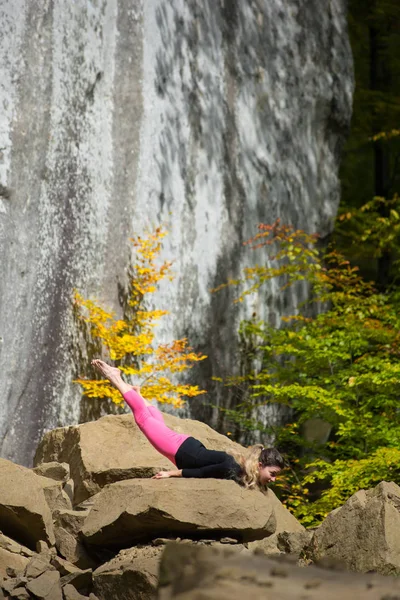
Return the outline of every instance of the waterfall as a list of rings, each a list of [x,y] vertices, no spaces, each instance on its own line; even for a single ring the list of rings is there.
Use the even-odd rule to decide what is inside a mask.
[[[276,323],[298,301],[291,293],[282,298],[275,284],[241,306],[233,305],[233,290],[211,295],[210,289],[266,257],[243,248],[243,241],[255,234],[258,222],[282,221],[326,236],[331,230],[340,197],[338,174],[341,149],[349,126],[354,79],[347,30],[345,0],[203,0],[79,0],[65,4],[43,0],[3,0],[0,12],[0,101],[2,108],[0,135],[0,429],[1,455],[27,465],[44,430],[79,421],[80,391],[72,382],[76,367],[73,350],[76,337],[70,308],[73,289],[119,311],[118,290],[125,284],[131,249],[128,238],[160,223],[169,230],[162,257],[174,261],[175,281],[162,284],[155,301],[171,313],[157,332],[160,342],[187,335],[192,345],[210,356],[192,375],[209,389],[208,397],[193,403],[192,413],[216,425],[216,410],[204,407],[209,401],[228,406],[232,400],[209,384],[211,376],[235,372],[237,357],[237,325],[255,309],[260,317]]]

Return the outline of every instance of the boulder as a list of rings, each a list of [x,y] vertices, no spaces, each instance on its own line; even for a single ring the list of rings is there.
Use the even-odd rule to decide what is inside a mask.
[[[303,529],[303,531],[299,530],[293,531],[282,531],[275,533],[269,537],[262,540],[255,541],[248,544],[249,549],[258,554],[264,554],[268,555],[275,554],[286,554],[300,559],[304,553],[308,554],[311,541],[313,536],[313,532]]]
[[[14,600],[30,600],[32,597],[23,585],[18,587],[17,587],[11,592],[10,597]]]
[[[69,584],[68,584],[63,587],[63,594],[64,600],[87,600],[87,596],[85,596],[79,593],[73,585]]]
[[[10,569],[14,570],[16,574],[23,572],[29,562],[30,557],[35,554],[29,549],[17,543],[10,538],[0,533],[0,580],[7,577]]]
[[[72,505],[71,501],[69,497],[64,490],[62,482],[54,480],[48,477],[38,476],[37,478],[41,485],[43,489],[46,501],[52,513],[58,510],[68,510],[72,509]]]
[[[25,575],[29,580],[38,578],[41,575],[47,571],[53,571],[57,570],[50,564],[50,560],[45,558],[41,555],[34,555],[30,560],[25,571]]]
[[[74,504],[79,504],[84,500],[100,491],[107,484],[126,479],[150,477],[163,468],[173,468],[172,463],[156,451],[137,427],[131,414],[124,415],[108,415],[95,421],[73,426],[55,429],[46,433],[38,447],[34,461],[35,466],[54,461],[69,464],[72,477],[75,483]],[[165,413],[164,418],[167,425],[180,433],[191,435],[203,442],[205,446],[216,450],[241,449],[240,445],[219,434],[207,425],[191,419],[181,419]]]
[[[285,531],[290,532],[304,532],[305,529],[299,522],[286,508],[276,496],[272,489],[268,489],[265,493],[268,502],[274,512],[276,520],[276,525],[274,533],[277,533]]]
[[[45,498],[43,488],[38,477],[29,469],[0,458],[0,530],[14,539],[35,550],[37,540],[43,540],[53,545],[55,540],[51,512]]]
[[[8,572],[7,569],[13,568],[16,573],[23,573],[29,561],[29,559],[19,554],[11,552],[0,547],[0,581],[8,576]]]
[[[71,573],[63,576],[60,581],[62,588],[66,585],[71,585],[78,591],[84,593],[88,592],[92,587],[92,572],[91,568],[86,570],[82,570],[79,572]]]
[[[193,538],[200,537],[220,538],[228,536],[244,542],[263,538],[274,533],[282,516],[287,517],[285,508],[277,500],[271,490],[267,495],[255,490],[247,490],[232,481],[212,479],[182,479],[171,478],[158,480],[148,479],[133,479],[110,484],[95,496],[93,506],[82,526],[82,535],[88,544],[116,548],[128,547],[135,543],[161,537],[181,536]]]
[[[237,554],[207,546],[175,544],[171,543],[167,545],[161,559],[158,592],[157,597],[164,600],[240,600],[247,598],[254,600],[264,600],[271,598],[279,600],[318,600],[322,598],[326,600],[351,600],[368,598],[370,600],[396,599],[400,597],[400,580],[373,574],[363,574],[335,571],[312,566],[306,568],[297,566],[287,557],[283,556],[273,560],[264,556]]]
[[[154,596],[157,585],[159,565],[160,560],[163,550],[163,546],[149,546],[138,548],[131,548],[126,550],[122,550],[117,556],[94,571],[93,575],[94,591],[99,600],[108,600],[112,598],[124,598],[124,600],[140,600],[144,598],[150,598]]]
[[[43,463],[33,469],[35,474],[55,480],[65,484],[70,477],[70,469],[68,463],[59,463],[54,461],[47,463]]]
[[[83,570],[66,560],[58,556],[51,557],[51,565],[57,569],[61,577],[60,581],[63,591],[66,585],[72,585],[75,589],[83,594],[92,588],[92,570],[90,569]]]
[[[348,569],[363,572],[374,571],[387,575],[400,575],[400,487],[392,482],[382,482],[374,488],[367,491],[361,490],[356,493],[338,510],[332,512],[315,532],[312,543],[311,556],[313,560],[318,560],[324,557],[329,557],[344,562]]]
[[[82,526],[89,513],[88,511],[59,510],[55,514],[54,529],[55,533],[56,547],[58,551],[66,560],[82,569],[92,568],[98,565],[88,554],[78,537]]]
[[[25,599],[26,597],[30,597],[25,589],[25,585],[27,581],[25,577],[19,576],[19,577],[7,579],[2,582],[2,587],[4,591],[12,597],[16,598]]]
[[[36,597],[42,600],[63,600],[60,582],[60,574],[55,570],[50,571],[46,571],[38,577],[30,581],[26,585],[26,589]]]
[[[16,542],[12,539],[5,535],[0,532],[0,548],[7,550],[15,554],[19,554],[23,556],[28,558],[32,557],[35,553],[30,549]]]

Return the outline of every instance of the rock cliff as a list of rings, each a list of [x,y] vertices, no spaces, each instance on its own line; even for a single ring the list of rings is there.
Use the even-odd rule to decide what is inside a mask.
[[[44,430],[79,422],[80,390],[70,382],[80,365],[74,362],[75,331],[71,315],[71,299],[73,287],[117,310],[130,258],[129,236],[162,222],[170,232],[163,255],[175,260],[176,282],[162,287],[157,300],[159,308],[169,307],[172,316],[159,332],[160,340],[189,334],[191,343],[211,356],[195,377],[202,386],[212,375],[235,371],[235,323],[250,309],[279,324],[280,315],[294,303],[290,294],[280,298],[274,286],[240,312],[232,308],[231,291],[211,297],[209,289],[258,259],[241,246],[261,221],[281,220],[326,235],[330,230],[339,199],[338,169],[341,149],[350,119],[353,82],[351,54],[347,34],[345,0],[287,0],[228,1],[162,0],[78,0],[67,5],[46,0],[4,0],[0,10],[0,338],[0,455],[27,465]],[[193,411],[212,421],[215,415],[194,404]],[[216,395],[214,402],[230,402]]]

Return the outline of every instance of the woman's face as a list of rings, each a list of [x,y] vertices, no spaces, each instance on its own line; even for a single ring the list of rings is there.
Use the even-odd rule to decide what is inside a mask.
[[[263,485],[275,481],[277,476],[281,470],[278,466],[263,466],[262,463],[259,463],[259,475],[260,483]]]

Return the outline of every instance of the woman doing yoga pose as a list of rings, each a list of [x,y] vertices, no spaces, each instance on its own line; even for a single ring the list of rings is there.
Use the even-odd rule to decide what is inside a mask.
[[[91,362],[120,392],[132,411],[137,425],[153,446],[176,466],[178,470],[158,472],[153,478],[186,477],[232,479],[249,488],[257,487],[264,490],[268,483],[275,481],[277,475],[284,466],[283,458],[275,448],[264,448],[260,445],[252,446],[246,455],[232,455],[225,452],[210,450],[206,449],[200,441],[186,434],[180,434],[172,430],[165,425],[162,414],[157,408],[149,404],[139,393],[139,388],[125,383],[122,379],[120,370],[98,359]]]

